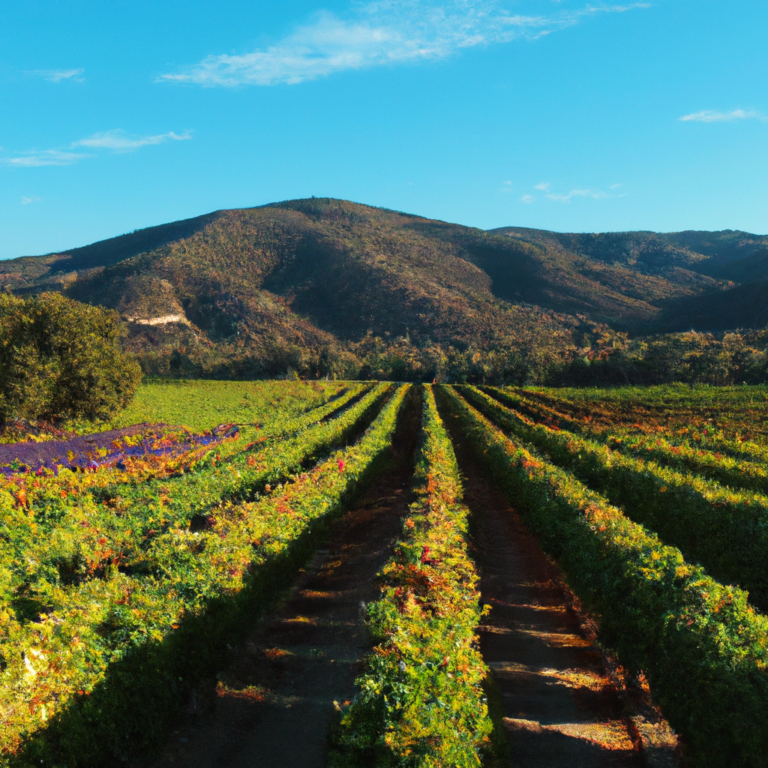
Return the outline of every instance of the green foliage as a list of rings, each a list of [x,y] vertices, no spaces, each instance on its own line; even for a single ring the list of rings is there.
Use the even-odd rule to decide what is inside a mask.
[[[768,605],[766,577],[768,498],[719,486],[711,477],[758,483],[768,462],[768,430],[760,419],[766,404],[766,388],[677,387],[600,391],[425,388],[412,506],[393,556],[381,572],[381,596],[366,609],[375,644],[357,682],[357,694],[341,720],[339,765],[473,766],[483,759],[490,726],[481,684],[486,670],[474,640],[482,613],[474,564],[468,554],[467,518],[455,456],[434,400],[459,427],[598,622],[601,637],[630,672],[645,671],[656,701],[686,742],[692,764],[706,768],[768,765],[768,619],[757,612],[740,586],[751,589],[755,606]],[[386,454],[408,388],[380,384],[285,381],[277,382],[156,382],[140,387],[138,399],[113,425],[148,417],[204,428],[234,417],[243,422],[240,438],[170,460],[86,473],[26,473],[0,479],[0,765],[96,766],[127,759],[163,737],[175,708],[201,677],[211,674],[220,650],[289,583],[330,520],[339,515]],[[733,588],[711,577],[738,582]],[[525,447],[532,442],[549,456]]]
[[[241,438],[238,453],[222,463],[222,450],[209,453],[177,477],[136,478],[137,483],[120,476],[121,483],[103,486],[94,475],[70,477],[70,472],[43,481],[37,478],[24,489],[25,505],[36,514],[19,516],[17,508],[19,494],[0,505],[1,561],[6,563],[6,588],[0,599],[16,605],[19,594],[38,605],[53,605],[51,595],[59,588],[78,586],[115,566],[150,573],[160,568],[147,551],[150,540],[173,527],[208,526],[224,502],[253,498],[271,484],[279,484],[299,471],[306,462],[339,446],[370,420],[390,385],[381,384],[335,418],[318,424],[336,408],[345,406],[352,398],[333,402],[295,419],[275,419],[261,439],[244,450]],[[115,471],[98,473],[108,482]]]
[[[259,427],[268,429],[309,412],[346,392],[357,393],[360,385],[355,383],[314,381],[291,382],[270,380],[252,381],[234,381],[145,379],[139,387],[131,403],[117,418],[109,422],[108,428],[117,428],[146,421],[156,423],[182,424],[193,430],[209,429],[223,423],[239,423],[249,437],[258,433]]]
[[[562,314],[559,306],[533,307],[534,296],[501,296],[479,262],[489,253],[508,270],[526,263],[526,287],[539,285],[548,255],[544,250],[472,229],[335,200],[292,201],[256,209],[222,212],[80,249],[47,264],[48,276],[32,275],[18,285],[43,285],[52,280],[72,298],[117,309],[129,323],[128,348],[140,356],[145,373],[187,377],[253,378],[285,375],[289,367],[306,377],[361,378],[431,381],[434,377],[476,381],[541,381],[551,366],[565,362],[584,345],[615,334],[597,322]]]
[[[628,516],[655,531],[667,542],[679,548],[691,561],[700,562],[716,577],[724,582],[738,584],[750,592],[754,604],[764,610],[768,607],[768,576],[764,567],[768,553],[768,497],[745,491],[733,491],[703,477],[682,473],[614,451],[610,447],[573,434],[534,424],[530,419],[505,408],[488,396],[468,387],[464,392],[469,400],[497,424],[546,453],[553,463],[566,468],[582,481],[606,495],[612,503],[622,506]]]
[[[687,386],[678,384],[670,386],[640,387],[559,389],[555,390],[527,389],[524,394],[527,400],[534,399],[582,421],[591,433],[662,434],[676,441],[686,441],[706,449],[748,459],[755,450],[764,461],[768,458],[768,449],[757,446],[754,441],[768,443],[768,425],[763,417],[768,403],[768,389],[764,386]]]
[[[43,592],[46,609],[34,623],[11,619],[6,608],[0,650],[6,660],[0,691],[0,710],[5,725],[0,740],[3,754],[11,755],[27,745],[23,760],[69,765],[101,765],[109,751],[131,743],[133,751],[161,736],[183,689],[181,678],[196,679],[209,670],[216,651],[228,642],[244,611],[251,615],[269,603],[276,583],[295,572],[317,530],[342,511],[352,492],[367,479],[388,447],[407,388],[400,387],[358,441],[305,472],[297,472],[252,501],[233,499],[233,483],[254,481],[248,470],[268,472],[281,464],[280,452],[301,454],[300,436],[294,441],[265,443],[265,455],[246,455],[227,464],[219,474],[208,473],[208,481],[220,489],[201,501],[209,504],[203,526],[192,526],[190,505],[202,503],[191,492],[174,506],[162,488],[149,506],[142,497],[116,515],[109,499],[100,516],[86,497],[68,513],[76,517],[84,503],[82,521],[95,530],[80,530],[80,539],[92,539],[108,558],[103,570],[73,584],[51,583]],[[383,385],[328,425],[320,425],[329,448],[381,402]],[[304,457],[319,446],[310,429],[305,440]],[[282,471],[295,467],[296,460],[284,455]],[[17,507],[7,507],[9,516],[15,508],[17,524],[27,515]],[[206,489],[198,483],[205,472],[194,476],[199,495]],[[4,556],[0,575],[8,574],[8,562]]]
[[[386,383],[374,389],[334,419],[318,424],[336,409],[348,405],[356,394],[354,390],[346,396],[292,419],[275,418],[259,440],[243,449],[243,440],[233,443],[238,453],[222,463],[222,449],[211,452],[174,477],[146,478],[134,470],[128,476],[108,467],[95,474],[77,475],[65,471],[56,476],[22,476],[6,484],[15,496],[6,496],[0,508],[4,512],[1,548],[7,574],[15,574],[8,584],[7,600],[13,602],[14,591],[23,588],[24,594],[44,604],[50,591],[73,580],[72,567],[66,568],[66,580],[57,564],[79,564],[93,575],[100,568],[146,560],[142,554],[148,539],[174,525],[187,526],[194,516],[213,511],[225,500],[242,499],[258,494],[269,482],[279,483],[300,470],[304,462],[343,443],[371,414],[388,390]],[[21,491],[28,514],[19,515]],[[93,540],[100,540],[100,546],[93,548]]]
[[[749,605],[746,592],[717,583],[699,567],[686,562],[678,549],[664,545],[657,536],[624,516],[618,509],[570,475],[506,436],[449,388],[439,388],[439,403],[461,424],[471,445],[522,514],[544,549],[557,560],[575,594],[599,617],[601,640],[616,651],[622,664],[632,671],[645,671],[655,698],[674,728],[684,736],[691,764],[705,768],[768,765],[768,620]]]
[[[69,300],[58,294],[44,294],[23,299],[3,293],[0,297],[0,419],[15,417],[50,419],[80,417],[92,419],[110,416],[129,402],[141,378],[140,367],[122,352],[119,345],[120,327],[115,313]]]
[[[551,371],[546,383],[559,386],[650,386],[675,382],[707,384],[721,386],[746,383],[753,384],[764,383],[768,378],[768,333],[764,330],[754,331],[733,331],[719,334],[692,332],[641,337],[611,345],[594,345],[573,356],[556,370]]]
[[[366,658],[366,669],[357,681],[358,692],[342,720],[341,739],[348,752],[345,764],[434,768],[445,766],[468,768],[478,766],[492,728],[481,684],[487,670],[476,647],[475,629],[482,616],[475,569],[467,550],[467,508],[461,505],[461,481],[451,443],[438,414],[431,388],[425,388],[422,421],[422,435],[414,482],[415,498],[395,553],[382,572],[382,597],[368,607],[368,624],[378,644]]]
[[[747,445],[726,440],[712,423],[711,412],[709,423],[700,429],[699,440],[692,441],[668,436],[669,427],[659,426],[654,429],[644,420],[642,426],[636,422],[630,432],[621,429],[615,422],[602,431],[592,424],[592,418],[587,422],[573,418],[554,408],[504,389],[488,387],[485,391],[500,402],[531,417],[534,422],[542,423],[554,429],[562,429],[587,436],[606,444],[612,450],[627,453],[645,461],[649,460],[675,469],[704,475],[708,478],[733,488],[741,488],[764,493],[768,488],[768,452],[755,444]]]

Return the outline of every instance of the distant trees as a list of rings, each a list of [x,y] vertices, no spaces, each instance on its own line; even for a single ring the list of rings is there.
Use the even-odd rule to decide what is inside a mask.
[[[50,419],[72,417],[98,418],[108,416],[128,403],[143,375],[139,365],[122,351],[119,344],[120,326],[115,312],[73,301],[59,294],[46,293],[36,296],[20,297],[0,293],[0,421],[14,417]]]
[[[651,385],[671,383],[706,384],[714,385],[759,384],[768,382],[768,330],[714,334],[694,332],[662,335],[629,340],[620,347],[593,349],[550,372],[546,383],[575,386]]]
[[[369,333],[359,342],[331,343],[318,348],[273,338],[254,348],[196,347],[150,358],[145,354],[141,359],[147,373],[160,376],[247,379],[284,377],[290,370],[305,378],[363,379],[486,384],[591,386],[652,385],[678,382],[719,385],[768,383],[768,330],[714,334],[690,332],[631,339],[622,334],[584,335],[581,345],[563,338],[504,339],[494,344],[472,344],[463,348],[426,339],[414,341],[406,337],[384,338]]]

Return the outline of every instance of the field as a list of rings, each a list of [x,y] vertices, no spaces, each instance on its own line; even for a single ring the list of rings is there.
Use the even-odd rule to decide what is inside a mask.
[[[269,749],[265,764],[354,766],[644,765],[649,756],[693,766],[768,766],[768,434],[765,387],[663,387],[608,390],[397,385],[392,383],[275,381],[241,382],[190,381],[144,384],[130,407],[89,442],[93,424],[70,424],[72,442],[0,445],[0,766],[224,765],[225,735],[241,722],[242,749]]]

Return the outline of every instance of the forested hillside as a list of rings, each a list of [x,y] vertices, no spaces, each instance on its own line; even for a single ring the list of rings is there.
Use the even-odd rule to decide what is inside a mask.
[[[662,233],[642,232],[588,234],[565,234],[509,227],[493,231],[519,241],[534,244],[548,253],[550,263],[560,264],[563,271],[570,272],[576,282],[589,275],[589,269],[612,276],[619,292],[650,304],[653,308],[642,319],[639,313],[627,319],[627,327],[637,332],[689,330],[716,331],[738,328],[761,328],[768,323],[766,304],[768,285],[768,236],[760,236],[738,231]],[[649,324],[633,322],[638,319],[654,320]],[[628,272],[632,274],[621,283],[620,277]]]
[[[137,232],[57,254],[16,259],[0,264],[0,282],[15,292],[61,291],[73,299],[117,309],[128,324],[127,346],[138,354],[147,373],[183,375],[255,376],[283,374],[291,368],[306,375],[525,380],[547,380],[581,360],[605,360],[628,348],[628,337],[675,331],[715,331],[765,325],[765,285],[751,280],[768,278],[768,238],[737,232],[706,233],[569,235],[511,227],[490,232],[337,200],[312,198],[249,209],[224,211]]]

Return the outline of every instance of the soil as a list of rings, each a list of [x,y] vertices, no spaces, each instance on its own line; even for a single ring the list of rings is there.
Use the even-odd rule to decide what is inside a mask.
[[[361,670],[360,660],[371,644],[361,615],[361,603],[377,599],[376,576],[386,562],[401,531],[401,519],[407,513],[419,422],[419,402],[414,393],[400,420],[393,444],[391,464],[330,529],[325,544],[299,576],[284,604],[256,627],[236,650],[211,687],[209,700],[194,701],[186,723],[174,733],[163,751],[150,765],[154,768],[251,768],[318,768],[325,764],[329,747],[328,736],[339,705],[354,695],[354,679]]]
[[[585,627],[584,617],[578,614],[556,567],[548,559],[501,492],[494,486],[462,443],[460,435],[452,435],[465,481],[465,502],[472,512],[474,542],[481,575],[480,585],[483,602],[492,608],[479,629],[481,652],[492,673],[511,764],[518,768],[631,768],[648,765],[636,732],[626,715],[625,703],[606,669],[601,652]]]

